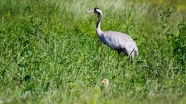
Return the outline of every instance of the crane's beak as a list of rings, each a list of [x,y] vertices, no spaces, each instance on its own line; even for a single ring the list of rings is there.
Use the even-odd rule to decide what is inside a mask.
[[[93,11],[95,10],[91,10],[87,11],[87,13],[95,12]]]

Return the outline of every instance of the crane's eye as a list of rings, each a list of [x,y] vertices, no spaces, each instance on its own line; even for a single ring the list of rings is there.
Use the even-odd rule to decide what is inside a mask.
[[[95,11],[99,10],[99,8],[95,7],[94,9]]]

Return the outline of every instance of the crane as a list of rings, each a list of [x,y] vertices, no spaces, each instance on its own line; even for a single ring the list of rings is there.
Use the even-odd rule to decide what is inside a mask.
[[[118,53],[118,63],[119,61],[120,53],[122,52],[127,55],[129,56],[131,62],[133,62],[135,55],[138,55],[138,49],[136,45],[136,42],[128,35],[124,33],[112,31],[109,31],[103,32],[100,27],[101,22],[103,15],[102,11],[98,8],[96,7],[92,10],[86,11],[88,12],[92,12],[97,14],[98,16],[98,20],[96,26],[96,31],[98,36],[102,42],[111,48],[117,51]]]

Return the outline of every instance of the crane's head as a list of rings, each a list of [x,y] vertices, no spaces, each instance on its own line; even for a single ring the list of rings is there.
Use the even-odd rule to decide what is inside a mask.
[[[98,8],[96,7],[92,10],[86,11],[90,13],[91,12],[93,12],[100,15],[100,14],[103,15],[102,11]]]

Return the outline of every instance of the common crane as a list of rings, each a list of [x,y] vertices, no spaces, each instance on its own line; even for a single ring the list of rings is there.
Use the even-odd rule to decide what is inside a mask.
[[[86,11],[89,12],[93,12],[97,14],[98,16],[98,20],[96,26],[96,31],[98,36],[103,42],[105,44],[111,48],[117,51],[118,53],[118,60],[119,62],[119,57],[121,52],[123,52],[127,55],[128,55],[132,63],[136,54],[137,56],[138,54],[138,49],[136,45],[136,42],[128,35],[120,32],[110,31],[103,32],[100,27],[100,25],[103,15],[102,11],[98,8],[94,8],[93,10]]]

